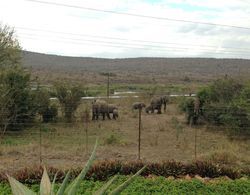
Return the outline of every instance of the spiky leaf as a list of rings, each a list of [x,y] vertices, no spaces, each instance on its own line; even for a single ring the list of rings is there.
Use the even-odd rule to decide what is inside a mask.
[[[63,195],[67,185],[67,184],[69,180],[70,172],[69,170],[65,177],[62,184],[59,189],[57,193],[55,194],[58,195]]]
[[[92,165],[95,158],[96,149],[98,144],[98,139],[97,139],[92,153],[87,163],[84,168],[74,181],[67,187],[65,193],[71,195],[76,193],[76,191],[78,188],[82,179],[84,178],[91,165]]]
[[[54,195],[55,193],[55,189],[54,191],[55,185],[55,183],[58,172],[56,172],[56,173],[53,180],[51,187],[50,195]]]
[[[24,185],[15,179],[7,175],[9,183],[10,183],[11,187],[11,188],[13,195],[36,195],[36,193],[35,193],[29,189]]]
[[[135,178],[137,176],[141,174],[142,172],[146,167],[146,165],[135,174],[128,179],[123,183],[113,190],[110,194],[111,195],[117,195],[121,193]]]
[[[112,184],[116,179],[117,181],[118,175],[116,175],[111,179],[98,190],[99,191],[94,192],[94,195],[104,195],[108,189]]]
[[[46,169],[44,166],[44,169],[41,181],[40,188],[40,195],[49,195],[51,191],[51,183]]]

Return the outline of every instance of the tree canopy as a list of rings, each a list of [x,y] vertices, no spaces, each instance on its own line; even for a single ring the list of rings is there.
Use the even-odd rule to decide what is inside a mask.
[[[15,36],[14,29],[6,25],[1,25],[0,23],[0,68],[18,65],[20,65],[21,55],[21,48],[19,43],[16,37]]]

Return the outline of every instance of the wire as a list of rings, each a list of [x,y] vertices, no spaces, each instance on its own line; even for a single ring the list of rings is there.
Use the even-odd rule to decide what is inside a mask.
[[[81,39],[77,39],[61,37],[57,37],[55,38],[59,38],[62,40],[56,39],[58,40],[53,39],[49,39],[47,38],[29,34],[20,34],[22,38],[27,39],[35,40],[37,41],[36,37],[41,38],[47,41],[52,41],[62,43],[66,43],[82,45],[83,43],[85,44],[98,46],[113,47],[124,49],[138,49],[145,50],[166,51],[182,52],[187,52],[188,50],[194,52],[206,52],[206,54],[219,54],[226,55],[231,54],[238,55],[244,53],[249,54],[250,52],[248,51],[215,51],[207,49],[190,48],[186,47],[187,48],[181,47],[170,47],[166,46],[150,45],[146,45],[130,43],[113,42],[96,40]]]
[[[177,22],[182,22],[187,23],[198,24],[214,26],[218,26],[230,28],[235,28],[239,29],[250,30],[250,27],[237,26],[233,25],[222,24],[216,23],[202,22],[189,20],[177,19],[169,18],[165,17],[161,17],[145,15],[130,13],[113,11],[109,10],[98,9],[96,8],[92,8],[80,6],[67,4],[52,2],[36,0],[23,0],[35,3],[45,4],[57,6],[61,6],[65,7],[81,9],[98,12],[110,13],[111,14],[124,15],[136,17],[152,19],[159,20],[165,20]]]
[[[117,37],[103,36],[84,34],[79,34],[63,32],[47,30],[30,28],[22,27],[16,27],[14,28],[20,29],[32,31],[45,32],[56,34],[61,34],[77,36],[86,37],[99,38],[117,40],[126,41],[139,42],[146,43],[161,44],[178,45],[179,45],[183,46],[184,44],[172,42],[168,42],[150,41],[145,40],[129,39]],[[207,45],[189,44],[188,44],[189,46],[200,47],[204,47],[209,48],[218,49],[218,46]],[[219,47],[219,49],[233,49],[242,51],[249,50],[250,52],[250,48],[245,48],[227,47]]]

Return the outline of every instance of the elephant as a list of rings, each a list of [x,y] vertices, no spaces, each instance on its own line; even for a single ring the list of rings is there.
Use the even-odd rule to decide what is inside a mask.
[[[135,104],[134,102],[132,106],[133,110],[141,109],[147,106],[142,102],[135,102]]]
[[[112,104],[108,104],[106,101],[102,100],[97,100],[92,103],[92,120],[98,120],[100,114],[101,115],[102,115],[104,121],[106,115],[108,119],[111,119],[110,114],[111,112],[113,115],[113,119],[116,119],[118,117],[118,108],[114,105]],[[114,109],[115,110],[116,110],[115,113],[114,115]]]
[[[168,101],[168,100],[167,96],[157,96],[159,97],[154,97],[152,98],[150,103],[151,109],[151,113],[154,113],[154,110],[157,110],[157,113],[159,114],[163,113],[161,111],[162,105],[164,105],[164,113],[166,110],[166,105]],[[147,113],[149,113],[148,111]]]
[[[105,119],[105,114],[104,110],[107,110],[108,106],[107,102],[103,100],[94,100],[96,101],[92,102],[92,120],[98,120],[100,114],[102,114],[103,118],[104,121]],[[106,117],[110,118],[109,115]]]
[[[114,109],[113,112],[113,119],[117,120],[115,119],[117,119],[119,115],[118,114],[118,109]]]
[[[152,106],[150,105],[145,108],[146,113],[147,113],[151,112],[152,114]]]
[[[166,112],[166,105],[169,101],[169,99],[166,95],[162,95],[164,96],[161,96],[162,102],[164,106],[164,112]]]
[[[118,109],[116,105],[112,104],[108,104],[107,110],[103,110],[103,112],[107,112],[106,113],[109,118],[111,113],[113,115],[113,119],[119,118],[118,117]]]

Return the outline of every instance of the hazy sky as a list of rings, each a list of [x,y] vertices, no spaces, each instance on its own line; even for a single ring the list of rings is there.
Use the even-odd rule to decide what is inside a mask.
[[[0,23],[7,24],[15,28],[17,36],[23,49],[36,52],[74,56],[104,57],[111,58],[138,57],[187,57],[250,58],[250,0],[129,0],[42,0],[39,1],[70,5],[71,7],[47,4],[25,0],[0,0]],[[195,21],[205,23],[212,23],[245,27],[247,28],[233,28],[217,25],[206,25],[198,23],[179,22],[172,20],[161,19],[163,18],[182,20]],[[111,11],[157,17],[159,18],[138,17],[99,11],[101,10]],[[82,8],[91,8],[99,10],[84,9]]]

